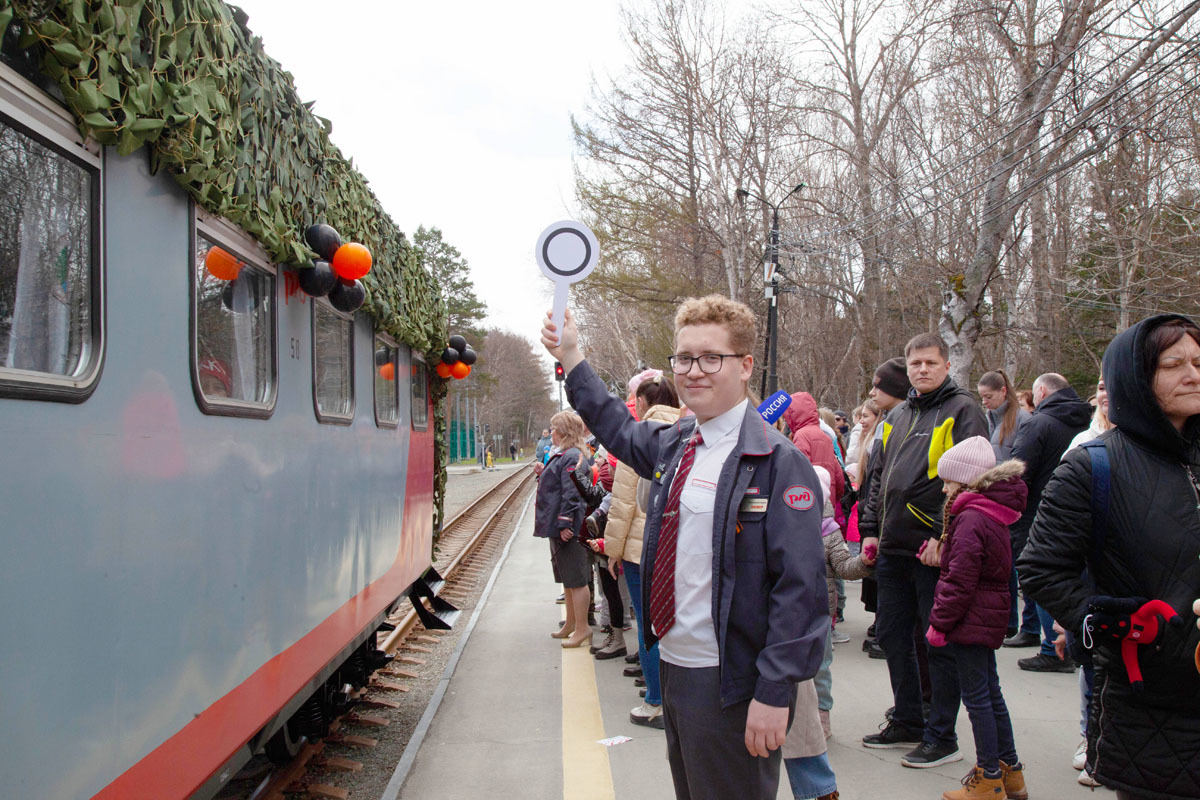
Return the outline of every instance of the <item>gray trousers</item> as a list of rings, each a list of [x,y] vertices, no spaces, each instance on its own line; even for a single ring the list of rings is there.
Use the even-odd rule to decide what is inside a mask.
[[[777,748],[766,758],[752,756],[745,747],[745,728],[749,704],[748,700],[723,709],[721,705],[719,667],[686,668],[661,661],[661,675],[668,760],[672,774],[677,800],[773,800],[777,796],[782,752]],[[790,709],[794,711],[794,690]]]

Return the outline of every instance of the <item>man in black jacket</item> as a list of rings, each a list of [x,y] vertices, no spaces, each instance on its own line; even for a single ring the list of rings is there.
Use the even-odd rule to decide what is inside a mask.
[[[886,425],[887,415],[903,403],[912,387],[908,377],[905,358],[896,357],[884,362],[876,368],[869,396],[876,404],[882,419],[877,425],[871,441],[861,443],[862,448],[869,454],[864,472],[859,481],[858,492],[860,510],[865,506],[871,487],[879,473],[880,454],[883,448],[880,444]],[[877,613],[878,595],[877,584],[873,574],[862,579],[862,600],[867,611]],[[876,637],[877,624],[872,623],[868,629],[868,634],[862,648],[872,659],[885,659],[885,654]]]
[[[1073,438],[1089,425],[1092,409],[1085,401],[1081,400],[1062,375],[1047,372],[1036,379],[1033,386],[1035,412],[1029,421],[1018,430],[1011,456],[1026,463],[1024,479],[1030,489],[1026,509],[1020,520],[1011,527],[1014,565],[1025,546],[1043,491]],[[1060,660],[1055,653],[1053,619],[1044,609],[1037,607],[1037,611],[1043,634],[1039,654],[1018,661],[1018,667],[1027,671],[1073,673],[1075,667],[1068,661]],[[1005,643],[1010,646],[1021,646],[1015,639],[1029,635],[1019,632]],[[1027,597],[1026,604],[1034,602]]]
[[[938,579],[942,525],[943,485],[935,466],[941,455],[956,443],[987,432],[987,423],[977,400],[949,378],[948,348],[937,334],[922,334],[910,340],[905,349],[907,372],[912,388],[906,400],[887,417],[878,456],[880,460],[865,506],[860,506],[860,527],[864,548],[877,543],[879,552],[876,570],[878,597],[877,638],[886,655],[895,703],[892,719],[879,733],[864,737],[863,745],[870,748],[915,747],[900,760],[905,767],[926,768],[962,759],[954,730],[961,696],[954,657],[943,648],[930,648],[928,656],[932,698],[928,724],[922,722],[922,698],[913,629],[926,630]]]

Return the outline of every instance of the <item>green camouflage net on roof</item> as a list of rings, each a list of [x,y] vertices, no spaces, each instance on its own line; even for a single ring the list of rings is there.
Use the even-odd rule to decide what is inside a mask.
[[[371,251],[375,265],[363,281],[367,297],[364,307],[382,329],[435,362],[446,341],[446,312],[432,277],[423,268],[412,245],[384,210],[364,178],[329,140],[330,125],[297,96],[292,76],[264,52],[261,39],[250,33],[245,13],[218,0],[0,0],[0,34],[17,37],[16,48],[42,54],[40,68],[57,86],[83,133],[127,156],[145,145],[154,170],[166,170],[202,208],[235,224],[255,238],[277,264],[307,267],[314,257],[301,238],[308,225],[320,221],[334,226],[346,240],[363,242]],[[435,530],[439,530],[445,479],[445,382],[432,376],[436,437]]]

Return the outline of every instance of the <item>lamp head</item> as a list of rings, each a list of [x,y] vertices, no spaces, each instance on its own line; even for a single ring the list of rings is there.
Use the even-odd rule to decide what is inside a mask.
[[[744,202],[748,198],[750,193],[747,190],[739,188],[735,192],[736,197],[740,200]]]

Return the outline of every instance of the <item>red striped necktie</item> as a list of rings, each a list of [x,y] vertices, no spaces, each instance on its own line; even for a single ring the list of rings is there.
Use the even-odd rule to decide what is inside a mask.
[[[696,447],[703,443],[699,428],[685,447],[677,472],[670,488],[661,523],[651,579],[650,608],[649,616],[653,632],[661,639],[675,623],[675,569],[679,522],[680,498],[694,461]]]

